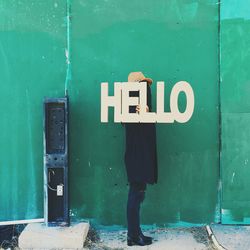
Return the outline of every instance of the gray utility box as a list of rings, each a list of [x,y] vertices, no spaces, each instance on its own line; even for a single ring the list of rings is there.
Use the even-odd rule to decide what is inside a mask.
[[[44,98],[44,122],[43,127],[44,131],[43,135],[44,139],[44,218],[47,226],[69,226],[69,209],[68,186],[68,97],[63,98]]]

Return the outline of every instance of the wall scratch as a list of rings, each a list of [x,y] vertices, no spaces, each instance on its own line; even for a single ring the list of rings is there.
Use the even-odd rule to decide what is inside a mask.
[[[68,87],[71,80],[72,79],[71,74],[71,36],[70,38],[71,34],[71,0],[67,0],[66,10],[67,14],[66,13],[67,31],[67,46],[65,50],[65,54],[66,58],[67,69],[65,83],[65,95],[69,94],[68,93]]]
[[[235,175],[235,172],[234,172],[231,179],[231,183],[233,183]]]

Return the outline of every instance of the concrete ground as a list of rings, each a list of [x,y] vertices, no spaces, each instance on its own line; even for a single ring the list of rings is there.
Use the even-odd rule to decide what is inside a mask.
[[[250,248],[250,226],[239,226],[223,225],[217,224],[215,225],[211,225],[211,228],[217,240],[225,249],[232,250],[249,250]]]
[[[113,229],[102,227],[101,229],[95,230],[91,227],[83,248],[79,248],[82,250],[126,250],[130,249],[133,250],[139,249],[149,250],[153,249],[162,250],[208,250],[223,249],[223,248],[216,248],[209,237],[205,228],[206,227],[172,228],[149,228],[143,232],[148,235],[154,238],[153,245],[142,247],[128,247],[126,243],[126,230],[119,228]],[[250,226],[235,226],[219,225],[211,225],[212,231],[220,245],[229,250],[250,250]],[[10,244],[9,249],[19,250],[18,246],[18,240],[15,236]],[[4,249],[0,245],[0,250]],[[57,248],[53,249],[57,250]]]
[[[163,250],[214,250],[212,242],[208,239],[208,235],[206,231],[205,227],[193,227],[189,228],[168,228],[148,229],[143,233],[154,238],[153,245],[141,247],[139,246],[128,247],[126,240],[126,230],[112,230],[114,231],[104,229],[96,231],[90,230],[89,234],[85,243],[85,249],[98,250],[121,250],[132,249],[151,250],[152,249]]]

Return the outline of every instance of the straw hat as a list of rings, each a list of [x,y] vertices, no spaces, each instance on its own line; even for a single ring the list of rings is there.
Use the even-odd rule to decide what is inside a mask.
[[[128,77],[128,82],[138,82],[145,81],[150,85],[152,84],[153,80],[150,78],[146,78],[142,72],[131,72]]]

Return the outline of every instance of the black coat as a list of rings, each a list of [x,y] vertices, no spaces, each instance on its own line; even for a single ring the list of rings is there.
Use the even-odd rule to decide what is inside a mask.
[[[155,123],[125,123],[126,138],[125,163],[127,173],[128,181],[131,182],[140,182],[152,184],[157,183],[158,176],[157,161],[156,138],[156,130]],[[151,91],[149,85],[147,88],[147,104],[149,108],[149,111],[151,111]],[[129,96],[138,96],[140,92],[136,91],[131,91]],[[135,106],[130,107],[130,112],[135,112]]]

